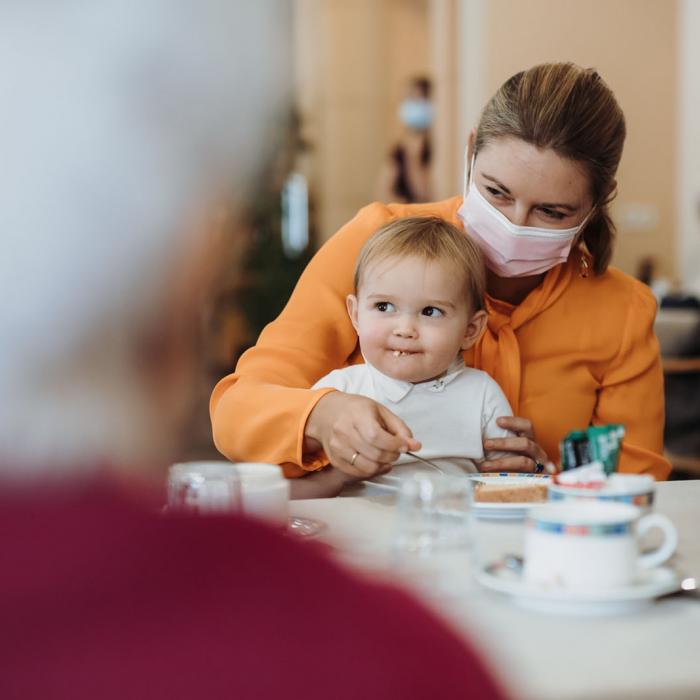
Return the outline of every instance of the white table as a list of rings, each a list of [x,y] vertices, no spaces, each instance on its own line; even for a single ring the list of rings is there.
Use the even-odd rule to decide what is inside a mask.
[[[517,608],[508,598],[486,590],[472,580],[467,580],[459,597],[447,600],[424,595],[425,602],[437,607],[444,617],[475,644],[514,697],[541,700],[611,699],[660,700],[700,698],[700,600],[675,598],[661,600],[638,615],[586,618],[548,615]],[[390,569],[389,550],[396,513],[392,503],[362,498],[342,498],[291,502],[291,514],[321,519],[329,525],[323,539],[334,548],[341,560],[359,570],[387,576]],[[656,510],[672,518],[679,532],[679,547],[672,563],[686,574],[700,578],[700,481],[658,483]],[[480,523],[480,534],[502,545],[507,552],[522,539],[522,523]]]

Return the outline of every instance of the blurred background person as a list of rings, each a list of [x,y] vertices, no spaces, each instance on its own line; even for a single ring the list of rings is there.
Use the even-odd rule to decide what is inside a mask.
[[[402,134],[392,149],[380,173],[376,196],[380,201],[405,203],[426,202],[431,200],[431,170],[432,148],[430,132],[433,121],[433,106],[431,98],[431,81],[424,77],[415,77],[410,81],[406,95],[399,105],[398,117],[402,125]]]
[[[232,518],[159,517],[163,468],[173,456],[188,422],[198,365],[198,309],[220,255],[212,229],[220,227],[218,201],[239,216],[281,105],[288,99],[288,3],[284,0],[233,3],[228,0],[73,3],[65,2],[3,5],[0,13],[0,93],[4,98],[0,120],[2,277],[0,382],[0,546],[3,552],[0,592],[1,698],[10,698],[373,697],[462,697],[466,687],[478,697],[503,697],[488,675],[454,634],[397,589],[357,581],[314,550],[253,522]],[[293,571],[294,585],[278,572]]]

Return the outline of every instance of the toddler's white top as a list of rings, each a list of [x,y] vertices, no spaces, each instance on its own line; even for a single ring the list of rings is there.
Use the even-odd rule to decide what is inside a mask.
[[[496,458],[503,453],[484,454],[483,440],[488,437],[498,438],[512,436],[511,432],[497,426],[496,419],[503,416],[512,416],[512,411],[504,394],[496,382],[485,372],[465,366],[462,358],[458,357],[441,378],[415,384],[386,376],[368,363],[356,365],[333,371],[318,381],[313,388],[333,387],[344,392],[366,396],[383,405],[404,421],[423,446],[418,455],[437,463],[445,474],[461,474],[476,471],[475,464],[487,458]],[[406,476],[417,471],[430,472],[431,468],[403,454],[389,475],[378,477],[378,481],[387,481],[387,477]]]

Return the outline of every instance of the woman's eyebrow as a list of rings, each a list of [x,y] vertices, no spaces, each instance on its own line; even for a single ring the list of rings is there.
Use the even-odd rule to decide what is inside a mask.
[[[483,178],[487,179],[495,184],[507,194],[512,195],[509,189],[494,177],[482,172],[481,174]]]

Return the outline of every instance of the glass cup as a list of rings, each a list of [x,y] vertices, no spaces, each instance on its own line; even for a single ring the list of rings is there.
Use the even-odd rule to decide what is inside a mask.
[[[166,513],[186,513],[200,515],[239,513],[262,520],[296,537],[309,539],[318,537],[326,527],[322,521],[289,515],[289,482],[285,479],[281,468],[276,465],[261,463],[233,463],[221,461],[180,463],[170,466],[168,478],[168,502]]]
[[[471,479],[463,477],[417,475],[402,482],[398,496],[396,528],[392,545],[392,561],[397,574],[429,595],[460,595],[469,584],[473,527],[472,503],[473,499],[473,483]]]
[[[216,515],[239,512],[242,506],[242,491],[240,475],[234,464],[222,461],[194,462],[176,464],[170,467],[168,478],[168,512],[184,513],[200,515]]]

